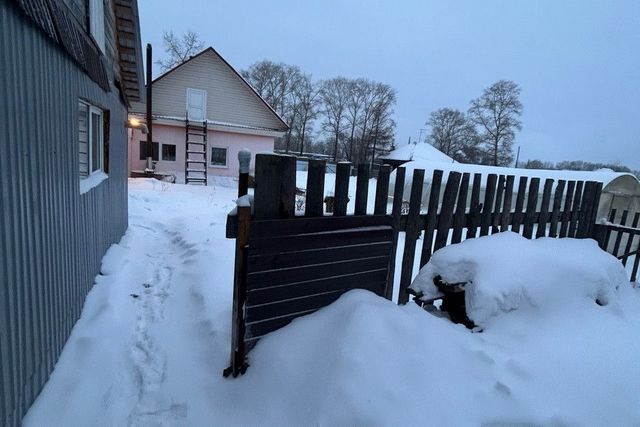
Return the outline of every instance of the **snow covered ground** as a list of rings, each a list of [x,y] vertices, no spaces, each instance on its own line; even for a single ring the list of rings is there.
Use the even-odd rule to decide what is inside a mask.
[[[110,248],[81,316],[47,385],[23,421],[26,426],[96,425],[101,426],[321,425],[370,426],[407,425],[638,425],[640,421],[640,295],[628,285],[611,292],[607,305],[601,307],[588,298],[573,298],[567,308],[558,303],[545,307],[520,305],[490,318],[482,333],[472,333],[462,326],[430,315],[413,304],[402,307],[363,291],[351,291],[335,303],[262,339],[250,354],[250,367],[244,377],[224,379],[221,371],[228,365],[229,355],[234,240],[224,239],[225,214],[234,207],[236,188],[232,180],[217,180],[209,188],[166,184],[148,180],[130,180],[130,226],[121,243]],[[539,273],[533,268],[526,273],[532,277]],[[541,274],[547,265],[538,265]]]

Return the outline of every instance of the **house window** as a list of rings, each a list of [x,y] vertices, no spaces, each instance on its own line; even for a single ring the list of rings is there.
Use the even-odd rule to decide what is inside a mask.
[[[103,0],[89,0],[89,17],[90,15],[89,23],[91,35],[102,52],[105,53],[105,30],[104,5]]]
[[[225,147],[211,147],[211,156],[210,165],[214,167],[227,167],[227,157],[228,149]]]
[[[105,123],[102,110],[96,107],[83,102],[79,102],[79,171],[80,179],[82,180],[90,176],[104,171],[104,149],[105,145],[104,136],[104,125]]]
[[[140,141],[139,145],[140,149],[139,158],[140,160],[144,160],[148,157],[147,148],[148,146],[146,141]],[[157,142],[152,142],[152,154],[151,156],[153,161],[158,161],[159,159],[158,154],[159,156],[159,143]]]
[[[162,160],[165,161],[175,161],[176,159],[176,145],[172,144],[162,144]]]

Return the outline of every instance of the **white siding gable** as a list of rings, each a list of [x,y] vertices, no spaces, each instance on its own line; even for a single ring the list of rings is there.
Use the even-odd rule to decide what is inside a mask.
[[[205,52],[181,65],[160,78],[153,83],[153,114],[158,116],[185,117],[187,88],[206,90],[206,113],[209,120],[231,124],[277,130],[286,130],[285,126],[244,81],[211,49],[207,49]]]

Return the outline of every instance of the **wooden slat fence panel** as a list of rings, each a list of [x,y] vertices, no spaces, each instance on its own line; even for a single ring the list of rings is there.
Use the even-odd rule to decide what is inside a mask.
[[[366,215],[367,208],[370,167],[369,162],[364,164],[359,164],[357,171],[357,176],[355,204],[355,215]]]
[[[501,209],[503,204],[503,200],[505,188],[505,175],[499,175],[498,182],[496,192],[492,222],[492,234],[500,232],[499,226],[501,222],[501,216],[503,211]]]
[[[442,180],[443,172],[437,169],[433,174],[431,184],[427,215],[424,225],[424,233],[423,244],[420,262],[420,267],[424,266],[428,261],[432,253],[432,248],[434,233],[437,221],[440,192]]]
[[[564,191],[566,182],[565,180],[559,180],[554,195],[552,212],[550,218],[549,237],[557,237],[558,233],[558,223],[560,216],[560,212],[562,201]]]
[[[519,181],[518,190],[516,197],[515,210],[513,216],[511,231],[516,233],[520,233],[521,226],[524,220],[524,212],[523,214],[524,202],[527,188],[528,178],[526,177],[520,177]]]
[[[544,237],[546,233],[546,226],[549,220],[550,215],[549,211],[551,195],[552,190],[554,183],[554,179],[546,179],[544,185],[543,196],[541,205],[539,218],[537,223],[536,238]]]
[[[470,219],[467,223],[467,238],[476,238],[477,229],[480,224],[480,217],[482,206],[480,203],[480,194],[482,175],[478,173],[476,173],[473,180],[471,197],[470,208]]]
[[[434,252],[443,247],[446,246],[449,234],[449,232],[453,225],[453,217],[456,200],[458,194],[458,190],[462,174],[458,172],[450,172],[447,181],[441,209],[438,220],[437,232],[434,247]]]
[[[454,216],[454,220],[452,238],[452,243],[457,243],[461,242],[463,229],[464,229],[468,190],[470,177],[470,173],[463,173],[461,182],[458,194],[458,198],[456,206],[456,211]]]
[[[413,178],[409,206],[409,211],[405,233],[405,245],[403,254],[401,274],[399,288],[398,303],[403,304],[407,302],[409,297],[407,290],[411,282],[415,257],[416,241],[420,233],[419,220],[421,205],[421,198],[425,171],[422,169],[416,169],[413,174]]]
[[[490,228],[496,189],[497,175],[495,174],[489,174],[487,180],[485,191],[485,196],[482,211],[481,219],[480,236],[485,236],[489,234]]]
[[[351,168],[351,163],[345,162],[337,163],[336,172],[335,190],[334,201],[334,216],[342,216],[346,215],[347,211],[349,183]]]

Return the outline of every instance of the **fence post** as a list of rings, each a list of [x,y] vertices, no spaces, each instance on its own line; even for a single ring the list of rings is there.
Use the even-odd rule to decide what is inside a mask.
[[[406,167],[400,167],[396,169],[396,177],[393,196],[392,213],[393,233],[391,255],[387,281],[387,288],[385,291],[385,295],[388,300],[392,301],[395,281],[395,272],[397,253],[398,238],[402,213],[402,208],[405,178]]]
[[[251,156],[251,152],[247,149],[242,149],[238,152],[239,168],[239,176],[238,193],[238,197],[242,197],[248,193],[248,186]]]
[[[357,171],[357,180],[356,189],[355,204],[354,215],[366,215],[367,209],[368,195],[368,191],[370,171],[370,163],[362,163],[358,164]]]
[[[308,163],[308,169],[305,206],[305,216],[310,217],[318,217],[323,216],[324,212],[323,204],[324,202],[324,190],[325,178],[326,162],[323,160],[310,159]]]
[[[405,304],[409,300],[408,288],[411,283],[415,258],[416,241],[421,231],[419,226],[421,202],[425,169],[415,169],[413,175],[409,211],[405,233],[405,245],[402,263],[401,276],[398,299],[398,304]]]
[[[341,162],[337,164],[336,171],[335,189],[334,196],[334,216],[345,216],[347,211],[348,199],[349,184],[351,168],[351,162]]]
[[[260,220],[267,219],[292,218],[295,214],[296,170],[296,157],[292,156],[272,154],[256,154],[255,192],[254,197],[254,218]]]
[[[230,375],[237,376],[245,371],[247,366],[245,359],[244,337],[245,333],[244,310],[246,298],[247,254],[247,247],[251,218],[251,205],[237,206],[238,228],[236,242],[234,276],[233,306],[232,311],[232,329],[231,360],[230,367],[224,370],[223,375],[226,377]]]

